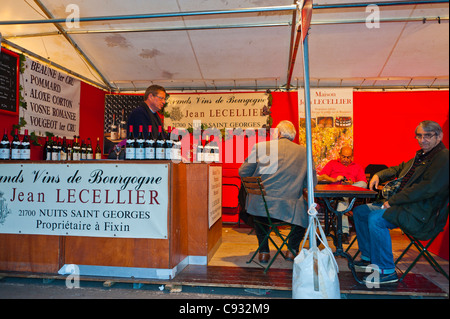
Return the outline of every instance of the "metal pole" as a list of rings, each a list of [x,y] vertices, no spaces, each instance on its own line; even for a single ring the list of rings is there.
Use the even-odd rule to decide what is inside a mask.
[[[180,12],[166,13],[144,14],[125,15],[109,16],[87,17],[80,17],[79,22],[107,21],[145,19],[162,18],[183,17],[194,16],[213,15],[226,14],[249,13],[271,12],[280,11],[292,11],[296,9],[296,5],[288,5],[284,6],[262,7],[237,9],[202,11]],[[57,23],[66,23],[66,18],[52,18],[50,19],[32,20],[0,21],[0,25],[36,24]]]
[[[303,54],[304,78],[304,88],[305,110],[306,143],[307,157],[307,183],[308,205],[308,209],[310,209],[314,202],[314,188],[313,179],[314,181],[313,170],[312,142],[311,123],[311,118],[310,85],[309,62],[308,33],[302,42]],[[316,245],[315,231],[316,231],[315,227],[311,227],[309,237],[311,247]],[[309,218],[309,224],[314,223],[314,219],[311,215]],[[309,32],[306,30],[302,30],[302,32]]]
[[[306,138],[307,160],[307,175],[308,181],[307,185],[308,193],[308,205],[310,208],[314,201],[313,166],[312,147],[311,119],[310,85],[309,64],[308,39],[309,35],[306,35],[305,39],[303,42],[303,55],[304,77],[304,87],[305,109]]]
[[[443,3],[449,3],[449,0],[417,0],[413,1],[384,1],[369,3],[361,2],[363,3],[353,3],[335,4],[313,5],[313,9],[321,9],[342,8],[346,8],[367,7],[368,5],[387,6],[412,5],[436,4]]]

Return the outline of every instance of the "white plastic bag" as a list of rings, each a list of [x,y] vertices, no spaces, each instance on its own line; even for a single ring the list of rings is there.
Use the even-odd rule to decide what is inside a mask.
[[[292,295],[292,299],[340,299],[340,289],[338,277],[338,266],[332,251],[328,245],[326,237],[319,222],[315,208],[315,203],[311,209],[313,212],[308,212],[310,216],[310,221],[299,255],[294,259],[293,272]],[[310,246],[309,250],[304,248],[304,244],[310,235],[310,229],[314,229],[314,234],[313,238],[309,238]],[[317,245],[316,236],[325,248],[320,251]]]

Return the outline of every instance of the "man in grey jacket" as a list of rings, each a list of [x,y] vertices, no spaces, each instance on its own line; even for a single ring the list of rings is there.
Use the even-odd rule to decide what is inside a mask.
[[[380,171],[373,176],[369,184],[370,189],[374,189],[382,182],[397,179],[399,187],[386,201],[358,206],[353,210],[359,248],[362,256],[360,261],[355,262],[356,268],[365,269],[371,264],[379,268],[379,276],[367,276],[365,281],[372,283],[375,279],[377,284],[389,283],[398,281],[393,258],[392,245],[389,230],[398,227],[410,234],[421,239],[426,237],[433,227],[435,213],[448,201],[449,183],[449,152],[442,143],[443,133],[438,123],[431,121],[423,121],[416,127],[415,136],[421,149],[417,151],[415,157],[405,163]]]
[[[296,135],[296,129],[290,121],[282,121],[277,125],[278,133],[269,141],[255,144],[249,156],[238,170],[241,177],[260,176],[264,185],[267,195],[265,196],[271,217],[277,220],[284,221],[296,226],[288,242],[288,246],[297,253],[308,224],[307,205],[303,195],[303,190],[307,185],[307,169],[306,148],[293,142]],[[247,201],[247,212],[255,218],[265,218],[266,214],[263,199],[259,196],[249,194]],[[267,262],[271,258],[267,239],[263,244],[259,256],[260,262]],[[260,245],[265,234],[256,226],[255,231]],[[288,250],[285,257],[292,260],[295,256]],[[315,186],[317,183],[316,173],[314,169],[313,176]]]

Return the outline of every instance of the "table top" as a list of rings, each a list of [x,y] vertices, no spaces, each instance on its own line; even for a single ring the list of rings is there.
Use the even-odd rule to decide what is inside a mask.
[[[314,197],[346,197],[369,198],[373,198],[377,196],[377,192],[364,188],[351,185],[333,184],[317,184],[314,190]]]

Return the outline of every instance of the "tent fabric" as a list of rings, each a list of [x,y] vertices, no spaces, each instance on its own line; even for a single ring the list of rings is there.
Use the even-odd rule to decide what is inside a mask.
[[[23,48],[54,64],[59,65],[110,91],[139,91],[156,82],[171,90],[254,90],[295,88],[303,86],[303,70],[301,52],[295,50],[294,41],[298,16],[294,0],[210,0],[206,1],[172,0],[163,1],[147,0],[100,0],[96,1],[50,0],[31,1],[3,0],[0,15],[0,29],[2,44],[14,49]],[[449,49],[449,2],[423,4],[409,0],[407,5],[384,6],[382,1],[353,0],[354,6],[341,7],[341,0],[315,0],[309,37],[310,71],[311,87],[344,86],[359,88],[437,88],[448,87]],[[106,18],[101,21],[77,22],[77,18],[97,17],[115,17],[130,14],[134,19],[113,20]],[[142,15],[181,13],[185,15],[153,18],[138,18]],[[25,24],[29,19],[44,22],[49,19],[58,19],[63,22]],[[226,13],[226,11],[248,9],[258,12]],[[288,84],[289,70],[294,75]],[[298,56],[292,65],[295,52]],[[280,7],[288,10],[275,11]],[[267,7],[271,11],[260,11]],[[207,10],[208,14],[197,14]]]

